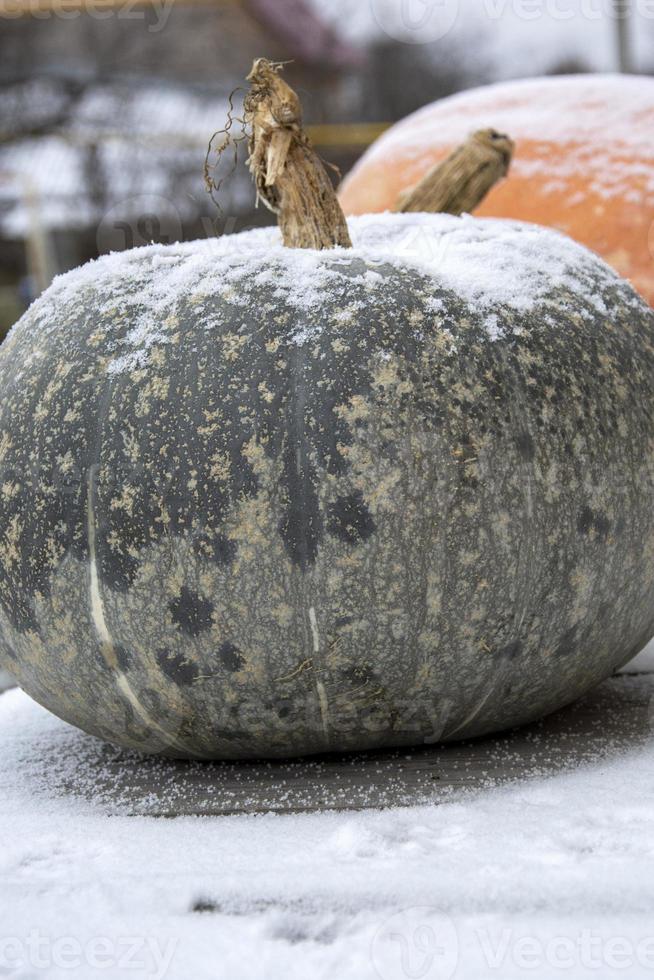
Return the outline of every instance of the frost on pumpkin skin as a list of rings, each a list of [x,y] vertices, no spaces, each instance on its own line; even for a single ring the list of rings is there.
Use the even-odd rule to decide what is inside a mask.
[[[345,213],[366,213],[395,207],[401,194],[412,188],[472,132],[492,124],[499,132],[510,133],[518,147],[508,180],[495,187],[476,212],[481,215],[510,216],[558,228],[603,256],[620,274],[630,279],[652,306],[654,299],[651,229],[654,222],[654,144],[649,136],[654,122],[654,81],[646,76],[593,74],[516,80],[466,90],[426,106],[392,126],[374,142],[342,182],[339,195]]]
[[[470,735],[524,721],[570,700],[631,656],[654,632],[650,595],[654,579],[653,315],[597,260],[585,253],[550,291],[520,297],[510,287],[489,312],[468,272],[459,272],[459,296],[419,264],[346,252],[294,256],[283,250],[235,257],[204,246],[142,250],[115,258],[125,273],[119,285],[101,270],[31,308],[0,355],[4,400],[0,422],[3,481],[19,481],[20,493],[3,495],[0,505],[0,617],[7,664],[30,693],[59,715],[98,735],[143,750],[201,757],[239,757],[393,745]],[[298,295],[297,273],[319,265],[322,294]],[[493,237],[473,224],[472,247],[493,263]],[[139,329],[143,354],[114,370]],[[158,290],[177,275],[193,288],[168,289],[168,306]],[[456,239],[465,222],[434,220]],[[194,272],[175,273],[178,253]],[[455,255],[449,255],[450,286],[456,273]],[[40,470],[27,479],[34,458]]]

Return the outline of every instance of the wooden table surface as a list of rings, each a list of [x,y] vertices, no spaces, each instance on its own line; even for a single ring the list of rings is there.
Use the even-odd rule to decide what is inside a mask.
[[[56,721],[47,738],[33,738],[26,729],[21,751],[28,771],[47,773],[48,793],[71,795],[87,800],[105,812],[173,818],[186,815],[210,816],[265,812],[292,813],[325,810],[352,810],[414,804],[434,804],[489,787],[531,779],[597,762],[646,743],[654,734],[654,673],[641,671],[613,676],[581,700],[540,722],[509,733],[458,744],[392,752],[324,756],[285,762],[218,763],[190,763],[140,756],[117,749]],[[9,694],[0,697],[0,710]]]

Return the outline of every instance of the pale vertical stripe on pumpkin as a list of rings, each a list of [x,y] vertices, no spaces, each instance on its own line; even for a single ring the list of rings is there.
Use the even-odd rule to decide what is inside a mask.
[[[329,743],[329,706],[327,694],[324,684],[320,680],[316,680],[316,688],[319,704],[324,735]],[[317,655],[320,651],[320,639],[315,608],[312,605],[309,609],[309,621],[312,634],[314,655]]]
[[[104,659],[115,674],[117,687],[145,725],[164,739],[167,746],[185,754],[189,753],[188,748],[176,740],[175,736],[163,729],[150,715],[138,699],[125,674],[120,668],[115,646],[107,624],[98,573],[96,547],[96,524],[93,503],[97,463],[89,468],[87,487],[87,532],[89,555],[89,588],[91,616]]]
[[[328,744],[330,739],[329,732],[329,706],[326,691],[323,683],[319,679],[316,683],[316,687],[320,708],[323,731]]]
[[[314,653],[317,654],[320,648],[320,642],[315,609],[312,605],[309,610],[309,619],[312,633]]]

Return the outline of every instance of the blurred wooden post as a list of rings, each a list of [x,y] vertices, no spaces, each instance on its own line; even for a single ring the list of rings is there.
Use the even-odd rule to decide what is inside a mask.
[[[632,58],[630,28],[631,0],[613,0],[618,62],[618,68],[621,73],[632,73],[634,69]]]
[[[23,178],[23,200],[28,219],[28,228],[26,238],[26,258],[28,272],[33,282],[36,295],[44,291],[50,284],[56,273],[55,262],[49,234],[43,222],[39,202],[39,195],[38,190],[32,181],[27,178]]]

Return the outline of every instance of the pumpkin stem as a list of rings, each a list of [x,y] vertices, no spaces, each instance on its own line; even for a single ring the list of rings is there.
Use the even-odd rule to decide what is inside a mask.
[[[328,249],[337,246],[352,247],[345,218],[328,175],[303,128],[301,103],[297,95],[279,75],[283,65],[261,58],[256,60],[247,79],[252,85],[244,99],[244,120],[250,129],[248,165],[255,181],[257,196],[277,217],[284,245],[291,248]]]
[[[509,137],[492,129],[476,131],[443,161],[433,167],[414,188],[400,197],[396,210],[403,212],[422,212],[459,214],[472,212],[496,183],[507,175],[513,155],[515,144]]]

